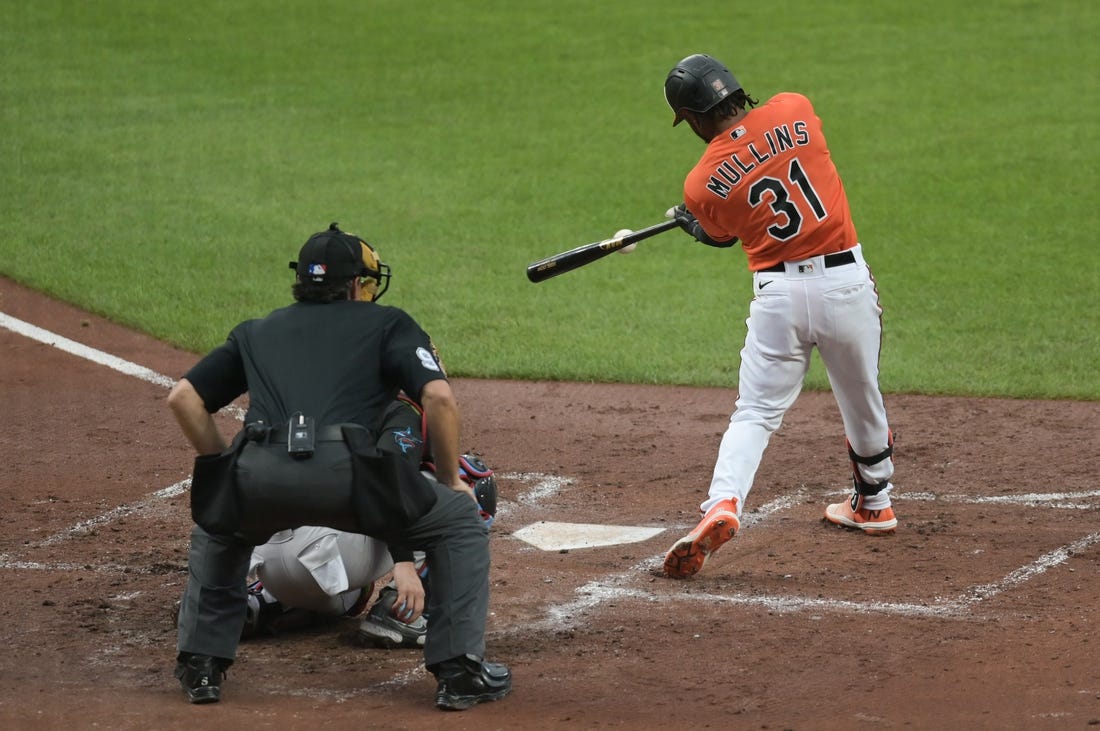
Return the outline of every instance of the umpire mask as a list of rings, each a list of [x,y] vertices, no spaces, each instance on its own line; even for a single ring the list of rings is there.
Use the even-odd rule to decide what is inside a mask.
[[[365,271],[360,277],[360,294],[359,299],[363,301],[377,301],[388,288],[391,275],[389,266],[382,262],[373,248],[365,240],[359,239]]]

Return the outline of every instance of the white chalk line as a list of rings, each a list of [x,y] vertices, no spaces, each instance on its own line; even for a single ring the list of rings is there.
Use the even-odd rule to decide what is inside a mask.
[[[587,583],[574,590],[575,598],[564,603],[549,606],[546,611],[546,617],[540,621],[521,627],[512,627],[501,632],[509,636],[525,629],[548,631],[566,629],[575,625],[579,621],[577,615],[606,601],[631,598],[652,602],[674,600],[676,596],[668,594],[657,594],[651,590],[645,591],[628,588],[624,585],[635,582],[638,576],[647,575],[663,563],[663,556],[651,556],[619,573],[607,575]],[[759,507],[744,518],[744,525],[760,523],[768,517],[791,506],[804,495],[805,489],[799,488],[795,493],[784,496]]]
[[[1048,493],[1037,493],[988,496],[976,496],[953,494],[938,494],[923,492],[905,493],[899,497],[905,500],[937,502],[938,501],[958,503],[1007,505],[1014,505],[1063,509],[1090,509],[1096,507],[1096,504],[1073,502],[1074,501],[1100,497],[1100,490],[1089,490],[1085,491]]]
[[[148,382],[170,388],[174,384],[174,380],[143,367],[90,347],[4,314],[0,312],[0,326],[32,339],[85,359]]]
[[[527,506],[539,506],[546,500],[556,495],[564,488],[575,483],[574,479],[557,475],[536,472],[526,473],[509,472],[498,475],[503,479],[520,482],[532,486],[521,493],[516,499],[517,503]]]
[[[64,531],[57,533],[39,541],[28,545],[29,549],[41,548],[54,545],[77,536],[85,535],[94,529],[123,517],[136,513],[146,512],[164,499],[175,497],[186,491],[190,485],[190,477],[153,493],[149,497],[134,503],[121,505],[93,518],[79,522]]]
[[[548,607],[545,619],[522,627],[504,629],[500,634],[513,635],[524,629],[548,631],[567,629],[577,624],[581,613],[604,602],[631,599],[652,603],[665,602],[694,602],[762,607],[777,612],[823,611],[915,617],[962,617],[969,614],[973,606],[1040,575],[1100,541],[1099,531],[1058,548],[1011,572],[998,582],[972,587],[956,598],[937,598],[930,604],[874,601],[870,602],[774,595],[689,593],[659,594],[651,588],[639,589],[626,586],[642,575],[648,575],[663,564],[663,555],[649,557],[620,573],[608,575],[574,589],[575,599]],[[776,499],[742,516],[742,525],[747,526],[760,523],[802,501],[807,491],[802,486],[793,493]],[[1100,490],[1081,493],[1061,493],[1055,499],[1071,499],[1100,496]],[[949,496],[961,502],[992,502],[977,498],[968,501],[966,496]],[[1038,495],[1019,496],[1031,500]]]
[[[1064,562],[1073,555],[1079,553],[1100,542],[1100,532],[1095,532],[1041,556],[1036,560],[1009,573],[1000,582],[972,587],[967,591],[963,600],[968,604],[974,604],[989,599],[1005,590],[1021,584]]]
[[[652,556],[619,573],[611,574],[577,588],[571,601],[548,607],[546,619],[492,633],[510,635],[524,631],[562,629],[577,624],[577,614],[608,601],[635,599],[649,602],[690,601],[764,607],[779,612],[820,611],[911,616],[951,617],[966,614],[970,607],[1025,582],[1066,561],[1071,556],[1100,542],[1100,533],[1095,533],[1056,549],[1009,573],[998,582],[972,587],[958,598],[938,599],[932,604],[877,602],[858,602],[804,597],[683,593],[662,595],[625,586],[640,575],[659,567],[662,556]],[[154,384],[169,387],[176,381],[153,371],[0,313],[0,326],[75,355]],[[999,504],[1084,509],[1096,506],[1071,501],[1100,497],[1100,490],[1082,492],[993,496],[945,495],[912,492],[899,498],[914,500]],[[145,510],[160,500],[178,495],[189,487],[190,478],[155,492],[143,501],[121,506],[28,546],[27,550],[54,545],[124,516]],[[576,482],[570,478],[540,473],[504,473],[500,477],[535,485],[520,495],[516,502],[533,507]],[[802,488],[760,507],[742,517],[745,525],[763,522],[772,515],[788,509],[805,495]],[[87,570],[88,564],[45,564],[12,560],[0,553],[0,568],[28,568],[38,570]],[[398,688],[424,676],[423,665],[398,674],[381,685]],[[301,695],[349,698],[370,691],[336,694],[330,692],[302,690]],[[95,567],[99,570],[134,572],[130,567],[112,565]],[[243,419],[243,411],[234,407],[238,419]]]
[[[1070,557],[1100,542],[1100,531],[1047,553],[1030,563],[1012,571],[998,582],[972,587],[955,598],[938,598],[931,604],[880,602],[859,602],[813,598],[740,595],[687,594],[677,598],[684,600],[759,606],[778,612],[790,612],[817,610],[864,614],[882,614],[913,617],[959,617],[970,614],[972,607],[1045,572],[1050,569],[1065,562]]]
[[[71,354],[150,383],[168,388],[174,386],[175,380],[145,367],[61,336],[0,312],[0,326],[19,334]],[[237,406],[229,405],[224,410],[243,420],[245,412]]]
[[[144,499],[117,507],[90,519],[78,522],[67,529],[21,547],[21,554],[56,545],[74,538],[85,536],[97,528],[111,523],[121,518],[135,514],[151,514],[158,511],[166,499],[178,496],[190,487],[190,477],[171,485],[156,491]],[[58,562],[43,563],[16,559],[9,554],[0,554],[0,568],[28,570],[60,571],[87,570],[106,573],[148,573],[149,569],[145,567],[130,567],[112,563],[100,564],[83,563],[77,564]]]

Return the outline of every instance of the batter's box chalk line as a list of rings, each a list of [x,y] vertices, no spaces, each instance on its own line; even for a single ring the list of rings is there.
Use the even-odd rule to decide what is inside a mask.
[[[896,499],[908,501],[940,502],[974,504],[1003,505],[1083,510],[1100,507],[1100,490],[1082,490],[1084,491],[1041,493],[1012,493],[993,496],[983,496],[963,494],[937,494],[925,492],[901,492]]]
[[[691,602],[761,607],[776,612],[829,612],[919,617],[964,618],[970,615],[975,606],[1046,572],[1100,542],[1100,531],[1055,549],[1012,571],[999,581],[971,587],[956,597],[935,597],[928,603],[871,601],[861,602],[836,599],[735,593],[729,594],[677,592],[678,581],[668,580],[669,592],[663,592],[651,580],[652,573],[663,564],[663,555],[647,558],[624,571],[590,581],[574,590],[572,599],[548,606],[543,618],[536,622],[503,630],[499,633],[509,636],[526,631],[554,631],[568,629],[581,623],[583,615],[606,603],[627,599],[652,603]],[[762,505],[744,516],[743,525],[758,524],[802,501],[808,491],[803,487],[792,493]],[[1057,500],[1096,497],[1098,492],[1056,494]],[[643,589],[636,586],[642,576],[648,586]],[[950,496],[952,500],[969,501],[967,496]],[[1024,496],[1029,500],[1036,496]]]

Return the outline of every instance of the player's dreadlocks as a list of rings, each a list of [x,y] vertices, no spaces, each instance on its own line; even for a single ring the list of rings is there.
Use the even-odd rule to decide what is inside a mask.
[[[715,120],[723,119],[734,116],[741,111],[755,107],[759,102],[757,99],[749,95],[742,89],[738,89],[729,96],[721,101],[706,113],[710,117]]]

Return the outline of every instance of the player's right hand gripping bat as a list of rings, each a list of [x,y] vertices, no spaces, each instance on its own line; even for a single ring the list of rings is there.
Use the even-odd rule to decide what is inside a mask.
[[[553,277],[573,270],[598,260],[625,247],[679,226],[675,218],[638,230],[621,237],[608,239],[584,245],[568,251],[556,254],[531,264],[526,269],[528,279],[533,283],[538,283]]]

